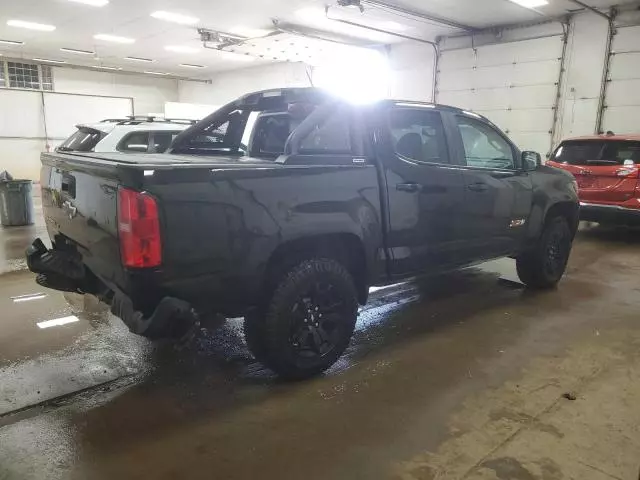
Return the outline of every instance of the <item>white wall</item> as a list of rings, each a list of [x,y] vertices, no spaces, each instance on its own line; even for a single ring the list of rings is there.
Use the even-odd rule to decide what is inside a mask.
[[[389,66],[391,70],[389,90],[389,98],[429,102],[433,101],[433,85],[435,50],[431,45],[415,42],[407,42],[388,47],[388,54]]]
[[[53,68],[54,88],[55,92],[73,93],[105,96],[132,97],[134,101],[134,113],[140,115],[163,112],[165,102],[174,102],[178,100],[178,81],[173,79],[156,78],[149,75],[132,75],[116,73],[59,67]]]
[[[602,83],[602,79],[608,33],[607,21],[590,11],[572,15],[565,58],[564,73],[561,86],[554,139],[554,144],[567,137],[594,134],[596,127],[598,106]],[[504,43],[556,34],[560,31],[560,24],[555,21],[524,28],[505,29],[497,35],[491,33],[441,39],[441,47],[445,49]],[[639,20],[637,12],[621,12],[617,21],[637,24]],[[638,65],[638,76],[640,76],[640,65]]]
[[[565,70],[555,142],[559,142],[563,138],[572,136],[593,134],[596,128],[597,112],[601,88],[608,31],[606,20],[592,13],[578,14],[572,20],[565,62]]]
[[[0,89],[0,112],[21,111],[21,117],[5,116],[5,121],[0,121],[0,171],[7,170],[16,178],[39,179],[40,161],[40,152],[44,151],[47,145],[54,146],[71,133],[77,123],[96,121],[104,117],[119,117],[131,114],[131,101],[127,98],[133,99],[133,113],[144,114],[164,111],[165,102],[178,101],[178,81],[147,76],[93,71],[60,67],[53,67],[54,94],[45,92],[45,110],[43,115],[42,101],[43,93],[36,91],[24,91],[9,89]],[[89,95],[89,97],[70,96],[64,99],[58,93]],[[47,120],[48,142],[45,138],[45,115]],[[125,97],[118,99],[109,99],[100,97]],[[15,123],[16,118],[20,118],[21,122]]]
[[[224,105],[244,94],[264,89],[284,87],[306,87],[311,85],[307,73],[308,66],[300,62],[291,62],[248,68],[221,73],[214,76],[211,84],[205,84],[186,81],[180,81],[178,88],[180,102],[219,105]]]

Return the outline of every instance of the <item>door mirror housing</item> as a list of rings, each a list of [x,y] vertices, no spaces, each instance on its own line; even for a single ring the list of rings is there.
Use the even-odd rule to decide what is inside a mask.
[[[538,167],[542,165],[541,155],[539,153],[532,151],[523,151],[521,155],[522,167],[524,171],[535,171]]]

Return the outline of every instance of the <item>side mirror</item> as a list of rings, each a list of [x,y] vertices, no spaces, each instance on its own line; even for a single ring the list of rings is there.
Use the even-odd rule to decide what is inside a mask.
[[[535,171],[538,167],[542,165],[541,155],[539,153],[532,151],[523,151],[521,155],[522,165],[524,171]]]
[[[623,163],[624,166],[635,166],[635,164],[634,160],[630,159],[625,159]]]

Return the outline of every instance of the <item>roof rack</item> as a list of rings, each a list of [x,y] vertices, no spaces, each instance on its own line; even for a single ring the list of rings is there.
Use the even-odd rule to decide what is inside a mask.
[[[143,123],[165,123],[188,124],[192,125],[198,122],[197,120],[189,119],[171,119],[147,115],[132,115],[125,118],[110,118],[102,120],[100,123],[116,123],[119,125],[137,125]]]

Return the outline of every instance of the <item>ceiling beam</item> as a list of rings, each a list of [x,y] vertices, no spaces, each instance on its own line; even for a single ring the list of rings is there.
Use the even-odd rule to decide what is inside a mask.
[[[591,6],[587,4],[580,0],[567,0],[582,7],[598,15],[608,20],[606,21],[611,21],[612,19],[610,16]]]
[[[477,28],[448,19],[420,11],[418,11],[383,2],[379,0],[360,0],[366,5],[395,12],[402,14],[411,16],[425,20],[434,23],[466,31],[475,31]]]

